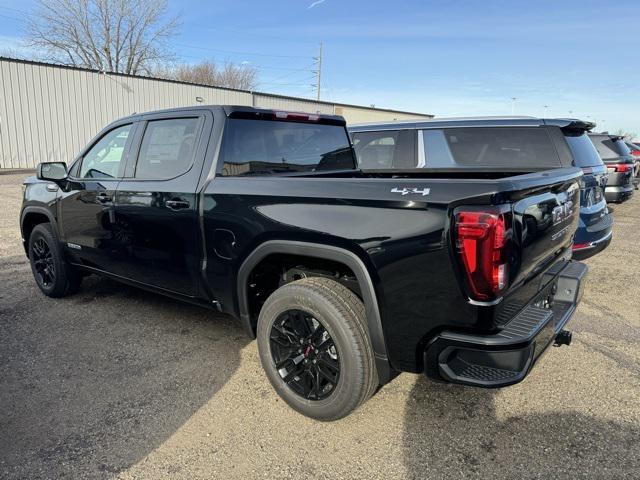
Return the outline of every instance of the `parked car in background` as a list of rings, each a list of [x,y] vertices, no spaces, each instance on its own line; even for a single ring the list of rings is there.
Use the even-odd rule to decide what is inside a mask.
[[[629,141],[625,141],[625,143],[634,157],[640,157],[640,146],[634,143]]]
[[[360,167],[366,170],[391,170],[399,172],[419,168],[434,172],[480,170],[484,168],[500,168],[507,172],[529,171],[533,169],[558,168],[568,165],[575,165],[583,170],[580,199],[580,219],[574,242],[574,257],[584,259],[594,255],[607,247],[611,241],[613,220],[608,210],[604,194],[607,177],[607,169],[586,133],[596,125],[592,123],[573,119],[540,119],[528,117],[439,119],[417,122],[400,122],[354,125],[349,127]]]
[[[627,200],[633,195],[634,189],[634,180],[635,160],[628,147],[625,143],[622,137],[605,133],[589,133],[589,138],[593,143],[606,166],[608,171],[608,178],[605,193],[606,201],[619,203]]]
[[[358,168],[343,117],[226,106],[200,106],[134,115],[112,123],[85,147],[67,169],[65,162],[40,163],[36,177],[26,180],[20,222],[22,237],[36,283],[45,296],[61,297],[78,288],[84,274],[94,273],[236,316],[249,336],[257,338],[259,356],[266,375],[278,394],[294,409],[316,419],[333,420],[349,414],[401,371],[423,373],[439,381],[494,388],[521,382],[549,344],[569,344],[571,335],[564,329],[580,301],[587,265],[571,260],[573,237],[578,224],[581,173],[566,152],[561,157],[547,138],[562,137],[560,130],[526,129],[521,136],[539,147],[523,153],[539,156],[539,165],[506,169],[505,164],[477,165],[475,147],[447,172],[365,172]],[[458,144],[464,147],[464,128]]]
[[[573,249],[574,259],[586,259],[605,249],[611,241],[612,236],[613,218],[606,205],[605,192],[608,176],[608,170],[586,132],[596,125],[584,121],[580,128],[563,128],[563,133],[574,160],[574,164],[582,169],[584,174],[581,183],[581,196],[580,223],[574,241]]]
[[[639,179],[640,173],[640,145],[629,141],[625,142],[635,160],[634,175],[634,185],[636,190],[638,190]]]

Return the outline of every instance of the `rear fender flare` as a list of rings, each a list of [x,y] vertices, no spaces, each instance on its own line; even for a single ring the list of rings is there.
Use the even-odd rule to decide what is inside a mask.
[[[344,264],[354,272],[359,284],[364,303],[369,336],[373,349],[380,382],[385,383],[395,376],[389,364],[376,292],[370,275],[363,261],[354,253],[348,250],[334,246],[296,241],[278,240],[271,240],[261,244],[249,254],[240,267],[238,274],[237,285],[240,319],[245,330],[254,339],[255,333],[250,317],[247,287],[250,273],[263,259],[272,254],[287,254],[314,257],[333,261]]]

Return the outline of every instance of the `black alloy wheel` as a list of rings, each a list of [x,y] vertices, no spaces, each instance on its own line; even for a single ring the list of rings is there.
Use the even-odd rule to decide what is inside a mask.
[[[340,359],[335,343],[324,326],[309,313],[297,309],[284,311],[273,324],[270,334],[271,355],[276,369],[284,382],[293,391],[302,398],[309,400],[323,400],[331,395],[338,383],[340,376]]]
[[[73,293],[80,287],[82,276],[66,261],[56,234],[50,223],[42,223],[35,226],[31,232],[28,241],[28,255],[33,275],[39,289],[48,297],[57,298]]]
[[[38,238],[33,244],[32,249],[33,261],[36,277],[36,279],[43,287],[48,288],[55,283],[56,277],[55,263],[51,249],[44,238]]]

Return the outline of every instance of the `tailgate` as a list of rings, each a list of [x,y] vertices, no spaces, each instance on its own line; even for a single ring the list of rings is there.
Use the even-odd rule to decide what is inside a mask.
[[[468,198],[459,203],[453,210],[451,229],[452,247],[464,291],[472,303],[478,305],[489,305],[498,303],[506,296],[517,291],[521,301],[528,301],[530,296],[535,294],[540,286],[534,287],[538,282],[531,282],[527,288],[521,289],[522,285],[546,270],[559,260],[570,258],[574,235],[579,223],[581,169],[570,169],[546,171],[533,174],[510,177],[508,183],[501,185],[502,191],[492,196],[490,205],[474,203]]]
[[[564,250],[571,247],[575,231],[578,227],[580,203],[580,189],[577,177],[575,180],[556,183],[535,191],[525,191],[512,194],[513,202],[513,224],[514,240],[519,243],[514,250],[514,263],[511,270],[510,281],[512,288],[529,277],[545,269],[556,259],[562,255]]]

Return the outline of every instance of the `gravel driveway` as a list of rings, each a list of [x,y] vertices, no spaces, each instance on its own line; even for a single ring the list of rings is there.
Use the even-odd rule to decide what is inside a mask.
[[[402,374],[350,417],[330,424],[314,422],[293,412],[276,396],[261,370],[255,342],[249,342],[234,319],[96,277],[87,278],[79,294],[60,300],[47,299],[37,290],[20,243],[18,220],[23,175],[0,175],[0,478],[349,478],[640,478],[640,268],[639,257],[640,195],[613,208],[616,223],[613,241],[606,251],[589,261],[590,276],[584,298],[569,327],[574,333],[571,347],[551,348],[524,383],[501,390],[485,390],[433,383],[420,376]]]

